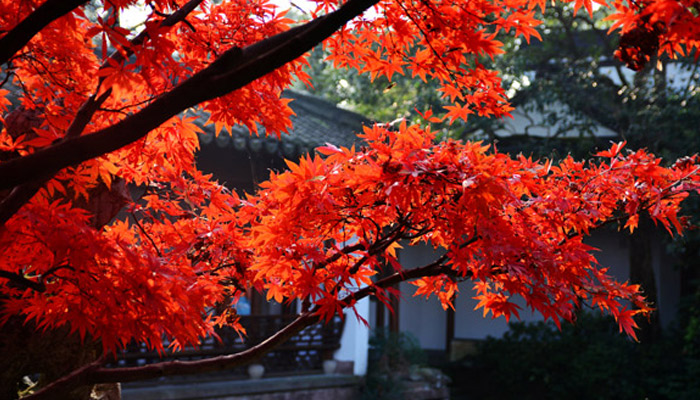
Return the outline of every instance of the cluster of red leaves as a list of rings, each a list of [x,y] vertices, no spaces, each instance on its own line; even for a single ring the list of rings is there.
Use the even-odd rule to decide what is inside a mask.
[[[678,56],[690,55],[700,49],[700,4],[694,0],[657,0],[629,1],[616,0],[612,6],[615,12],[607,18],[614,22],[610,30],[620,29],[621,37],[619,47],[615,54],[620,60],[626,63],[628,67],[634,70],[639,70],[654,57],[665,56],[674,59]]]
[[[484,311],[508,317],[519,313],[512,296],[522,296],[530,307],[555,320],[570,319],[574,309],[587,300],[616,316],[622,328],[632,334],[632,314],[649,311],[635,286],[613,281],[596,264],[582,238],[589,230],[625,215],[625,226],[634,229],[638,212],[646,209],[659,223],[679,229],[678,206],[685,193],[698,187],[696,159],[666,169],[644,151],[622,156],[617,147],[590,165],[567,159],[557,166],[487,151],[483,144],[450,142],[434,145],[429,130],[403,126],[396,133],[377,126],[364,134],[370,147],[361,150],[324,148],[325,158],[307,158],[263,184],[261,192],[243,201],[195,168],[198,129],[192,116],[182,115],[168,120],[136,143],[58,172],[0,228],[0,297],[3,303],[2,320],[17,315],[36,320],[40,327],[68,326],[113,350],[134,339],[162,349],[164,333],[175,344],[195,343],[218,322],[241,327],[221,309],[253,286],[280,302],[301,299],[327,318],[348,305],[338,300],[346,293],[373,282],[372,276],[381,270],[401,271],[395,252],[401,241],[425,241],[447,250],[417,283],[419,294],[436,294],[447,307],[462,279],[473,279]],[[1,119],[0,146],[2,161],[25,156],[65,138],[80,119],[82,107],[97,104],[85,126],[71,135],[86,135],[121,122],[212,63],[227,50],[252,44],[288,29],[292,23],[267,0],[203,2],[183,20],[167,25],[168,14],[177,12],[170,0],[154,0],[141,32],[118,25],[120,14],[137,0],[113,0],[93,18],[81,7],[48,24],[3,66],[14,92],[0,90],[0,110],[19,110],[14,118]],[[478,60],[504,52],[495,35],[505,31],[524,38],[537,37],[535,9],[546,7],[542,0],[415,1],[381,1],[372,14],[357,19],[326,41],[337,67],[354,67],[373,76],[409,73],[422,80],[439,80],[444,97],[452,101],[445,118],[466,118],[471,114],[503,117],[511,110],[497,75]],[[240,89],[201,105],[218,131],[238,124],[276,134],[290,127],[291,108],[279,95],[294,77],[306,81],[302,60],[286,64]],[[674,54],[697,47],[692,4],[655,1],[640,8],[616,4],[619,13],[613,16],[627,33],[646,14],[650,24],[661,23],[659,51]],[[112,223],[98,222],[90,206],[100,194],[111,193],[115,186],[138,188],[125,214]],[[35,0],[1,0],[0,32],[9,32],[44,2]],[[318,1],[317,14],[339,7],[336,1]],[[591,2],[582,0],[574,6],[591,10]],[[377,295],[386,300],[386,292],[376,287]]]
[[[538,2],[526,0],[482,0],[465,2],[448,0],[418,1],[382,1],[375,8],[375,12],[348,25],[339,33],[324,43],[331,53],[330,59],[338,67],[352,67],[363,73],[369,73],[371,77],[386,76],[389,80],[395,74],[411,73],[411,77],[440,82],[442,96],[454,104],[446,116],[451,119],[466,119],[469,114],[498,117],[509,115],[511,108],[496,72],[488,69],[480,62],[480,57],[493,57],[504,52],[501,42],[495,39],[497,34],[503,32],[523,37],[529,42],[531,36],[541,38],[535,27],[541,23],[534,17]],[[335,2],[318,0],[319,9],[334,8]]]
[[[421,241],[447,250],[442,274],[416,280],[417,294],[436,294],[447,308],[461,280],[474,280],[480,307],[496,316],[519,315],[513,298],[522,297],[529,307],[556,321],[573,319],[573,311],[588,301],[613,315],[628,334],[634,336],[632,315],[650,312],[637,286],[616,281],[597,265],[591,247],[582,242],[592,229],[610,223],[623,223],[633,231],[639,213],[646,209],[654,220],[670,229],[681,229],[677,214],[681,200],[700,185],[696,158],[670,168],[660,167],[658,159],[641,150],[623,156],[618,145],[587,164],[567,158],[557,165],[535,161],[521,156],[514,159],[477,143],[447,142],[433,145],[431,133],[416,126],[401,126],[397,133],[378,127],[366,130],[367,150],[339,149],[329,146],[320,150],[328,157],[308,158],[290,166],[290,171],[272,177],[241,211],[249,218],[251,247],[256,249],[251,266],[270,297],[315,299],[323,315],[332,315],[339,306],[340,294],[371,284],[371,276],[379,270],[401,271],[395,251],[403,239],[412,244]]]
[[[226,232],[237,198],[196,170],[193,155],[199,146],[192,117],[183,116],[171,119],[139,142],[115,152],[62,171],[5,225],[2,231],[3,269],[45,284],[46,292],[25,291],[4,283],[2,292],[10,297],[4,315],[23,314],[47,326],[68,324],[82,335],[88,332],[111,350],[133,339],[161,346],[163,333],[190,344],[209,331],[211,323],[202,318],[205,308],[223,297],[221,287],[210,285],[209,269],[224,273],[235,251],[236,233]],[[79,8],[49,25],[10,61],[8,69],[23,108],[40,113],[42,123],[29,134],[2,130],[4,149],[22,156],[62,138],[88,96],[111,90],[111,94],[90,122],[85,134],[111,125],[206,66],[227,48],[244,46],[287,29],[290,23],[267,2],[242,2],[206,3],[190,15],[188,23],[170,27],[161,27],[162,16],[174,11],[169,1],[149,2],[153,10],[143,26],[148,38],[144,45],[133,45],[134,33],[116,24],[123,9],[137,3],[131,0],[109,2],[96,21]],[[289,64],[246,88],[203,105],[216,127],[242,124],[254,129],[260,124],[272,133],[288,128],[291,111],[280,95],[294,74],[304,76],[298,64]],[[91,226],[89,214],[75,204],[86,201],[91,191],[104,184],[109,187],[116,178],[147,188],[141,203],[133,206],[134,219],[99,229]],[[38,1],[4,1],[0,3],[0,24],[7,32],[42,3]],[[218,248],[192,263],[193,248]]]
[[[32,134],[19,138],[4,130],[0,139],[7,144],[3,149],[17,151],[20,156],[46,146],[63,137],[79,109],[90,95],[99,95],[110,89],[111,93],[82,134],[87,134],[114,124],[208,65],[220,54],[230,48],[245,46],[288,29],[291,20],[285,18],[268,1],[205,3],[188,17],[187,22],[171,27],[161,27],[162,16],[173,11],[169,1],[148,2],[153,9],[141,31],[149,39],[137,46],[131,40],[138,33],[117,25],[123,8],[137,4],[135,0],[107,2],[96,21],[79,8],[52,23],[34,37],[22,51],[11,59],[5,72],[12,74],[12,82],[23,108],[38,111],[42,118],[40,127],[34,129]],[[180,173],[194,170],[193,155],[198,146],[195,134],[198,129],[189,117],[182,116],[165,123],[138,144],[82,165],[82,174],[106,176],[102,171],[136,180],[138,184],[159,178],[160,171],[153,171],[153,166],[178,169]],[[209,123],[216,124],[218,130],[238,124],[245,125],[255,132],[261,124],[268,132],[278,134],[290,127],[288,100],[280,99],[281,91],[288,86],[293,76],[305,78],[300,63],[291,63],[231,94],[206,102],[202,106],[210,115]],[[39,5],[39,1],[1,1],[0,6],[0,27],[7,32]],[[74,171],[67,171],[65,185],[75,186],[75,192],[83,192],[96,185],[97,181],[73,180]],[[2,91],[3,104],[10,92]]]
[[[73,206],[71,202],[58,200],[48,204],[46,193],[41,192],[8,223],[0,234],[0,245],[3,249],[2,268],[6,271],[20,271],[25,278],[41,284],[45,290],[39,291],[7,283],[3,283],[4,317],[23,315],[36,320],[41,328],[67,325],[82,336],[88,333],[94,338],[99,338],[106,349],[113,350],[134,339],[162,349],[164,334],[180,343],[197,343],[201,336],[211,331],[211,316],[204,311],[226,296],[240,296],[235,287],[229,290],[223,281],[232,269],[239,275],[236,261],[246,259],[237,245],[241,232],[236,230],[233,209],[238,203],[237,197],[202,176],[189,179],[171,175],[168,187],[150,186],[143,195],[140,203],[131,207],[130,220],[119,220],[99,230],[91,226],[87,212]]]
[[[339,299],[362,286],[372,285],[372,276],[379,271],[401,271],[395,251],[401,241],[424,241],[447,250],[440,273],[416,281],[417,294],[435,294],[448,307],[460,280],[473,279],[483,311],[499,316],[519,315],[513,296],[524,298],[530,307],[555,321],[570,320],[583,301],[588,301],[613,315],[627,333],[634,336],[632,315],[649,311],[637,286],[615,281],[596,265],[592,249],[581,241],[591,229],[610,222],[623,223],[632,230],[642,209],[670,230],[681,228],[677,215],[681,201],[700,186],[697,159],[688,159],[671,168],[660,167],[658,159],[642,151],[622,155],[619,145],[599,154],[600,159],[586,164],[567,159],[557,165],[503,155],[478,143],[445,142],[434,146],[431,132],[402,125],[397,133],[377,126],[364,134],[369,146],[361,150],[327,147],[321,150],[327,157],[306,158],[263,184],[261,192],[243,201],[202,176],[164,175],[169,185],[147,187],[140,204],[132,206],[131,221],[119,221],[99,231],[88,226],[86,212],[58,200],[48,204],[45,192],[21,210],[0,234],[4,270],[17,271],[45,286],[45,292],[3,284],[3,295],[8,297],[4,315],[20,314],[37,320],[42,327],[69,324],[73,330],[100,338],[107,349],[114,349],[134,338],[160,348],[163,332],[180,343],[194,343],[216,323],[233,322],[204,313],[228,297],[237,298],[249,285],[268,292],[268,297],[287,302],[299,299],[316,306],[319,313],[328,318],[345,306]]]
[[[211,330],[212,320],[206,309],[228,298],[240,296],[240,290],[226,281],[227,271],[238,266],[235,260],[246,258],[239,254],[234,210],[239,198],[195,168],[194,155],[199,146],[194,117],[183,115],[171,119],[134,144],[59,172],[0,229],[1,269],[15,277],[1,280],[2,319],[22,314],[44,328],[68,325],[75,331],[99,341],[111,351],[134,339],[162,349],[164,334],[178,343],[195,343]],[[107,96],[81,133],[85,135],[117,123],[205,67],[229,48],[245,46],[288,29],[290,22],[269,1],[204,3],[187,16],[187,22],[165,27],[160,23],[175,10],[172,2],[164,0],[149,1],[150,13],[142,27],[128,30],[118,24],[123,9],[137,4],[136,0],[106,1],[95,17],[81,7],[52,22],[10,59],[3,71],[13,89],[0,91],[2,112],[14,109],[22,116],[36,116],[36,123],[19,126],[0,117],[3,159],[25,156],[64,137],[89,96]],[[254,130],[260,125],[270,133],[278,133],[290,127],[288,101],[279,97],[294,76],[304,77],[300,63],[290,63],[240,90],[203,104],[217,130],[240,123]],[[114,182],[140,188],[126,220],[124,216],[110,225],[97,224],[85,204],[96,203],[90,199],[110,190]],[[0,2],[0,25],[2,32],[10,31],[44,2],[31,0]],[[138,29],[145,39],[137,41]]]

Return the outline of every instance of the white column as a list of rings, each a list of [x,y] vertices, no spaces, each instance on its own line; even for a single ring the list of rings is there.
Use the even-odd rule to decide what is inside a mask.
[[[352,309],[345,310],[345,324],[341,339],[341,347],[334,353],[334,358],[339,361],[353,361],[354,365],[353,374],[361,376],[366,375],[368,360],[368,351],[369,329],[362,321],[359,321]],[[360,316],[369,322],[370,316],[370,302],[368,297],[366,297],[355,304],[355,309]]]

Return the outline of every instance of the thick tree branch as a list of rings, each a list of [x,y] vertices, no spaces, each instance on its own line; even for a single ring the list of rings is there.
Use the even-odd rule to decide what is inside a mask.
[[[75,138],[67,138],[56,144],[29,155],[0,164],[0,190],[12,188],[25,182],[49,178],[59,170],[116,150],[138,140],[176,114],[201,102],[219,97],[242,87],[303,55],[346,23],[380,0],[351,0],[336,11],[244,48],[234,48],[224,53],[213,63],[170,91],[162,95],[140,111],[112,126],[91,134]]]
[[[53,21],[67,14],[87,2],[87,0],[47,0],[4,36],[0,40],[0,64],[4,64],[11,58],[33,38],[36,34]]]
[[[88,385],[96,383],[125,382],[155,378],[165,376],[207,372],[226,369],[247,364],[255,360],[290,338],[308,326],[319,321],[319,317],[312,312],[306,312],[276,333],[261,343],[246,350],[238,353],[194,361],[172,361],[153,364],[140,367],[114,368],[106,368],[102,366],[104,360],[99,361],[89,364],[50,384],[33,394],[22,399],[31,400],[52,399],[61,393],[67,393],[80,386]]]
[[[44,181],[39,182],[41,183],[29,182],[16,187],[5,197],[0,202],[0,226],[2,226],[28,201],[32,198],[43,185]]]
[[[0,226],[2,226],[28,201],[32,198],[43,185],[46,181],[42,180],[40,181],[31,181],[20,185],[14,188],[0,203]],[[81,107],[78,111],[73,121],[67,130],[66,137],[69,138],[78,137],[87,125],[97,109],[101,106],[111,93],[111,89],[109,89],[97,98],[90,96]]]
[[[352,293],[343,298],[341,301],[345,307],[350,307],[356,302],[369,295],[374,293],[379,288],[384,289],[395,285],[401,282],[407,281],[424,277],[442,275],[457,275],[455,271],[445,265],[447,258],[446,254],[437,259],[433,262],[424,266],[403,271],[399,271],[379,280],[370,286],[367,286]]]
[[[44,184],[45,180],[27,182],[14,188],[9,195],[0,201],[0,226],[3,226],[26,202],[30,200]],[[92,118],[94,114],[109,97],[112,92],[111,88],[107,88],[99,97],[91,96],[86,100],[76,114],[76,116],[67,130],[65,137],[68,139],[80,136]],[[161,26],[172,26],[181,21],[199,5],[204,0],[191,0],[161,22]],[[148,31],[144,31],[130,41],[133,47],[143,44],[148,37]],[[112,63],[120,63],[124,61],[125,57],[124,53],[116,51],[110,57]],[[133,53],[132,49],[125,49],[127,57]],[[99,79],[98,90],[104,78]],[[109,62],[105,62],[103,66],[109,65]]]

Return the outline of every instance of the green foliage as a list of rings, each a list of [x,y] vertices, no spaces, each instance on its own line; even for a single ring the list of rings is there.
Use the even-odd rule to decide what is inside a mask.
[[[575,326],[563,325],[561,331],[549,323],[514,323],[502,339],[490,338],[480,344],[477,354],[456,365],[454,371],[460,378],[455,381],[469,389],[470,398],[486,400],[571,399],[623,400],[628,399],[700,399],[699,363],[700,358],[685,354],[678,333],[651,345],[640,345],[619,334],[616,325],[608,319],[583,313]]]
[[[675,159],[688,154],[689,149],[700,149],[700,138],[695,127],[700,126],[700,68],[693,59],[659,60],[660,71],[655,60],[636,75],[611,57],[619,39],[616,34],[608,35],[609,22],[602,22],[609,10],[600,8],[592,18],[580,12],[574,17],[569,5],[558,4],[548,8],[543,16],[542,41],[533,40],[529,43],[505,34],[499,38],[504,44],[505,54],[494,59],[483,58],[481,62],[501,72],[503,84],[518,112],[532,119],[531,124],[509,133],[510,138],[504,138],[501,129],[509,121],[472,116],[468,122],[458,121],[451,125],[445,122],[432,125],[444,137],[514,141],[514,137],[525,143],[522,147],[513,146],[513,151],[543,157],[560,157],[569,153],[587,158],[598,148],[607,147],[611,138],[596,141],[594,133],[602,127],[615,140],[628,140],[630,148],[646,148],[668,159]],[[324,50],[319,47],[310,55],[308,72],[313,78],[312,93],[329,99],[378,121],[387,122],[402,118],[413,123],[426,123],[415,110],[424,111],[430,108],[439,116],[445,103],[435,91],[435,82],[424,82],[405,75],[395,75],[391,82],[381,76],[372,82],[367,74],[351,74],[335,69],[325,59]],[[546,125],[551,136],[534,140],[533,132]]]
[[[700,147],[700,136],[696,133],[700,122],[700,76],[697,62],[692,58],[671,60],[665,59],[654,60],[636,74],[611,57],[619,36],[607,34],[608,26],[603,20],[608,10],[600,8],[591,19],[584,12],[574,15],[565,9],[571,6],[559,4],[549,8],[543,17],[542,42],[534,41],[529,44],[510,38],[506,40],[506,54],[495,59],[492,66],[502,72],[505,87],[511,87],[512,102],[520,111],[530,115],[542,114],[554,137],[563,136],[591,137],[598,127],[608,128],[608,133],[616,136],[613,140],[628,140],[630,149],[646,147],[655,153],[672,160],[685,155]],[[581,141],[580,149],[591,151],[589,141]],[[546,142],[540,155],[546,155],[550,148]],[[528,134],[526,126],[525,132],[514,132],[523,135]]]
[[[418,123],[422,124],[426,123],[417,111],[423,112],[429,109],[440,111],[445,103],[436,90],[438,86],[436,82],[424,82],[417,78],[413,78],[408,75],[393,75],[391,83],[384,75],[372,80],[368,74],[349,73],[345,70],[334,69],[331,63],[325,60],[327,53],[319,46],[313,50],[308,59],[309,65],[307,71],[313,79],[313,88],[296,88],[309,90],[311,94],[325,98],[363,115],[375,121],[387,123],[404,118],[410,124]],[[447,127],[446,123],[433,125],[434,130],[440,130]],[[452,125],[451,130],[458,127]]]
[[[363,399],[372,400],[398,400],[402,399],[404,387],[402,383],[403,378],[409,374],[411,366],[426,364],[427,358],[416,338],[409,334],[392,332],[380,328],[374,332],[370,339],[369,362],[363,390]]]
[[[685,308],[686,324],[683,333],[683,349],[685,353],[700,360],[700,289],[698,289],[686,303]]]

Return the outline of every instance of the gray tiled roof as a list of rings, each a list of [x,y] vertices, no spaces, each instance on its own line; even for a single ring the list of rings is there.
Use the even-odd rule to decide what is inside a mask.
[[[215,139],[213,125],[204,127],[206,134],[200,135],[200,140],[204,146],[215,141],[220,148],[233,147],[238,150],[248,150],[255,153],[266,152],[272,155],[281,154],[288,158],[294,158],[324,144],[329,143],[339,146],[349,147],[355,144],[360,144],[361,140],[356,135],[362,131],[362,125],[370,125],[371,121],[361,115],[354,112],[342,109],[323,99],[308,94],[290,90],[285,92],[283,97],[295,99],[289,104],[296,115],[291,117],[293,127],[287,134],[283,133],[279,140],[274,134],[266,138],[263,128],[259,129],[259,136],[253,135],[244,127],[239,126],[233,127],[231,134],[224,130]],[[200,120],[205,121],[207,116],[202,116]]]

